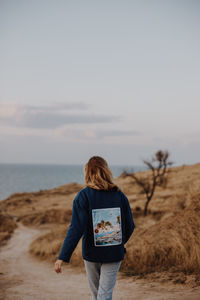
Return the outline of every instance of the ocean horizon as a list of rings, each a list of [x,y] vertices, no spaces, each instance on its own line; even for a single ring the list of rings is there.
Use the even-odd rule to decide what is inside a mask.
[[[3,200],[14,193],[32,192],[36,191],[49,189],[73,182],[84,184],[84,165],[66,164],[42,164],[20,163],[0,163],[0,201]],[[109,165],[112,171],[115,178],[119,176],[124,170],[131,171],[136,171],[134,172],[145,170],[146,168],[145,166]]]

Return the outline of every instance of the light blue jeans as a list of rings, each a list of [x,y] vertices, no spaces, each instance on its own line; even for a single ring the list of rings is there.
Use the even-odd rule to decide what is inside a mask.
[[[92,300],[112,300],[112,295],[115,284],[116,283],[117,273],[120,267],[122,261],[108,263],[104,263],[92,262],[84,260],[85,267],[88,280],[92,295]]]

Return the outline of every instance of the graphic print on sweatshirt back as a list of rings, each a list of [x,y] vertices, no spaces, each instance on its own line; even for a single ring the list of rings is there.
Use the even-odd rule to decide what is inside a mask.
[[[94,231],[94,242],[95,246],[107,246],[118,245],[122,243],[122,239],[121,218],[121,214],[120,207],[115,207],[117,208],[110,208],[92,209],[93,233]]]

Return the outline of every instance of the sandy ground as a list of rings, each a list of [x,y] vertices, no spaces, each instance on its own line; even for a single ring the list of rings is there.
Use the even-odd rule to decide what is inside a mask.
[[[54,270],[54,262],[52,265],[46,262],[40,262],[29,254],[28,249],[31,242],[33,240],[42,233],[49,230],[47,228],[42,230],[25,227],[20,222],[12,237],[5,246],[2,247],[0,251],[0,300],[27,300],[31,299],[50,300],[75,300],[80,299],[85,300],[91,299],[89,288],[84,269],[80,270],[74,269],[71,266],[64,263],[62,269],[62,273],[57,274]],[[162,284],[157,282],[152,282],[142,279],[135,280],[133,277],[124,277],[119,273],[113,296],[113,300],[123,300],[127,299],[138,300],[200,300],[200,287],[188,288],[183,285],[166,282]]]

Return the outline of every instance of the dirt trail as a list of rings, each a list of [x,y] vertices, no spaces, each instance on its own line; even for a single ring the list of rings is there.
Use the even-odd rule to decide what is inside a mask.
[[[54,272],[54,264],[50,264],[46,262],[40,262],[28,253],[28,249],[31,241],[48,229],[39,230],[26,227],[19,223],[18,227],[12,237],[7,244],[0,249],[0,280],[0,300],[27,300],[32,299],[47,300],[78,300],[76,299],[86,300],[91,299],[90,292],[84,270],[78,271],[73,269],[70,265],[63,264],[62,273],[58,274]],[[123,278],[119,272],[117,283],[114,291],[113,300],[137,300],[200,300],[200,288],[189,289],[181,285],[176,285],[169,283],[158,283],[141,280],[133,280],[133,278]]]

